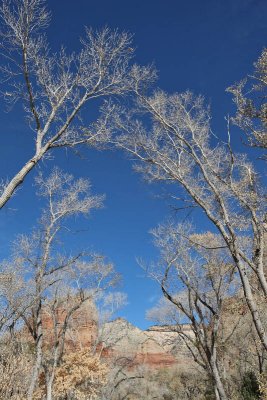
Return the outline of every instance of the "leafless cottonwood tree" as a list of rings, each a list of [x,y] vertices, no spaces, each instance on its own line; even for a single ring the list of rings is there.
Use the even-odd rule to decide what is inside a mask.
[[[55,382],[58,382],[58,375],[66,353],[82,354],[82,352],[87,353],[89,360],[91,348],[79,349],[79,343],[73,341],[72,334],[73,319],[78,312],[85,312],[86,307],[90,308],[98,291],[105,289],[105,285],[111,285],[113,269],[111,265],[104,264],[99,257],[90,262],[85,262],[77,268],[77,266],[70,271],[61,273],[57,283],[54,284],[52,293],[47,300],[43,302],[42,317],[43,339],[42,360],[41,367],[42,371],[41,378],[41,384],[34,393],[34,399],[38,393],[44,395],[47,400],[52,400],[55,394],[54,387]],[[69,370],[69,378],[68,391],[75,391],[75,383],[71,388],[72,372],[73,371]],[[30,329],[32,326],[31,315],[26,319]],[[88,283],[89,279],[95,284],[92,286]],[[73,327],[78,330],[82,326],[78,326]],[[91,373],[88,370],[88,380]],[[78,339],[76,334],[74,340]]]
[[[226,345],[227,337],[222,337],[222,320],[225,303],[236,291],[236,273],[229,254],[221,245],[221,238],[212,234],[192,235],[190,227],[185,224],[176,225],[172,223],[160,226],[152,232],[157,246],[160,250],[161,256],[160,262],[149,270],[150,275],[159,282],[165,298],[170,301],[178,311],[173,317],[179,318],[175,327],[195,360],[210,376],[214,389],[214,393],[217,400],[225,400],[229,398],[224,386],[222,358],[219,353],[221,348]],[[189,322],[193,332],[184,330],[181,324],[183,320]],[[150,311],[150,317],[160,314],[158,307]],[[207,245],[214,247],[217,250],[206,250]]]
[[[88,261],[78,262],[68,271],[61,272],[57,282],[53,286],[53,290],[50,296],[47,296],[49,301],[44,302],[42,318],[47,318],[52,322],[51,326],[52,332],[46,332],[44,346],[41,365],[44,372],[46,395],[47,400],[53,399],[53,387],[59,366],[63,358],[66,344],[66,337],[70,335],[70,331],[72,326],[72,318],[78,310],[84,311],[83,306],[91,307],[97,294],[114,285],[117,281],[117,276],[114,272],[113,265],[105,263],[103,257],[97,256],[93,256]],[[83,351],[87,351],[89,357],[92,348],[88,348]],[[79,329],[78,325],[75,329]]]
[[[21,317],[27,307],[29,302],[25,301],[24,292],[24,283],[23,278],[18,272],[10,263],[4,261],[0,263],[0,329],[1,335],[8,330],[12,330],[16,324],[16,323]]]
[[[194,95],[188,91],[184,93],[170,95],[160,90],[150,96],[146,96],[137,89],[135,93],[139,96],[138,109],[152,120],[148,127],[148,117],[143,124],[139,116],[123,112],[122,106],[118,108],[117,115],[113,110],[113,120],[120,132],[114,140],[119,147],[126,149],[128,153],[137,159],[137,170],[142,173],[147,180],[151,182],[159,181],[176,185],[177,189],[182,189],[182,194],[177,198],[186,201],[178,204],[182,206],[189,205],[200,208],[203,214],[221,235],[225,246],[229,249],[234,263],[239,272],[246,300],[254,322],[257,333],[267,351],[267,336],[262,317],[258,307],[255,295],[255,290],[260,291],[263,297],[267,297],[267,289],[266,270],[264,266],[264,251],[266,232],[266,205],[263,186],[260,176],[246,156],[233,151],[230,139],[230,131],[228,131],[228,140],[224,142],[213,135],[210,126],[210,110],[205,105],[203,97]],[[250,237],[249,243],[243,240],[244,236]]]
[[[109,373],[107,374],[107,378],[106,385],[103,386],[98,400],[103,400],[108,399],[112,400],[123,399],[131,398],[137,390],[137,388],[140,388],[141,382],[144,378],[144,373],[140,370],[143,368],[131,370],[130,367],[133,361],[133,357],[129,356],[129,357],[126,356],[112,357],[112,360],[109,360]],[[141,397],[145,395],[143,391]]]
[[[264,48],[258,60],[254,64],[254,72],[238,83],[228,88],[227,91],[233,94],[233,99],[237,109],[236,116],[232,119],[234,123],[240,127],[247,136],[249,145],[265,149],[267,148],[267,100],[266,102],[267,94],[267,48]]]
[[[46,180],[40,175],[37,180],[38,193],[46,199],[46,206],[43,211],[39,224],[39,228],[34,231],[32,235],[19,237],[14,250],[14,257],[10,263],[15,271],[19,271],[20,277],[24,278],[24,298],[28,303],[22,318],[33,340],[35,349],[35,361],[28,393],[28,399],[32,399],[41,370],[45,371],[47,399],[52,399],[52,389],[56,368],[63,356],[66,333],[73,313],[85,302],[93,299],[97,292],[116,283],[118,278],[111,264],[107,264],[102,256],[81,254],[67,256],[62,250],[62,245],[59,240],[59,236],[67,227],[68,219],[75,216],[88,215],[92,209],[101,207],[102,201],[102,196],[94,196],[89,193],[90,186],[87,180],[79,179],[75,181],[71,175],[65,174],[56,168]],[[50,345],[46,346],[43,327],[43,319],[50,313],[51,324]]]
[[[119,291],[114,291],[110,292],[100,292],[97,297],[95,301],[97,308],[98,315],[97,326],[97,336],[93,345],[92,350],[93,354],[97,354],[101,358],[103,350],[106,345],[105,340],[107,339],[105,333],[105,328],[107,323],[111,321],[120,310],[127,305],[127,294],[123,292]]]
[[[0,7],[1,33],[1,49],[2,63],[0,69],[2,76],[2,92],[5,98],[11,105],[18,101],[22,100],[29,127],[33,132],[35,148],[31,157],[20,169],[12,179],[3,181],[1,185],[0,202],[0,209],[4,206],[27,175],[43,158],[52,152],[55,148],[76,146],[82,144],[95,145],[103,143],[107,140],[108,132],[105,126],[105,121],[100,118],[88,125],[82,120],[81,111],[95,99],[104,98],[106,102],[111,95],[122,95],[130,91],[134,85],[141,86],[143,81],[148,82],[155,76],[150,68],[141,68],[136,65],[130,66],[133,51],[129,34],[112,31],[107,28],[95,32],[87,28],[85,37],[81,41],[81,50],[77,53],[73,52],[68,54],[64,47],[57,53],[52,53],[43,31],[48,27],[50,20],[50,15],[45,6],[45,0],[3,0]]]

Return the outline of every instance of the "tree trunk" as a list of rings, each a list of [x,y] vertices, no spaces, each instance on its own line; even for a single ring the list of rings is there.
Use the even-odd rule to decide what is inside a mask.
[[[214,385],[216,400],[228,400],[228,398],[225,392],[224,388],[219,372],[215,361],[213,360],[211,360],[211,365],[212,373],[214,381]]]
[[[218,391],[216,383],[215,382],[214,388],[215,396],[216,400],[220,400],[220,396]]]
[[[8,184],[4,190],[0,197],[0,209],[5,205],[12,196],[17,188],[23,181],[27,174],[32,170],[35,165],[37,161],[38,160],[34,158],[30,160],[24,165],[24,166],[13,178]]]
[[[53,381],[51,378],[47,380],[46,385],[46,400],[52,400],[52,389]]]
[[[233,256],[235,261],[238,269],[241,280],[245,298],[252,317],[255,328],[258,335],[265,350],[267,351],[267,339],[266,332],[261,319],[256,302],[255,302],[251,287],[247,273],[243,264],[234,254]]]
[[[40,302],[38,307],[37,316],[37,329],[36,350],[36,356],[35,363],[33,367],[32,375],[29,388],[28,391],[27,399],[29,400],[33,400],[33,395],[36,387],[42,362],[42,354],[43,334],[42,330],[41,309],[41,302]]]
[[[52,400],[52,392],[55,376],[56,368],[58,364],[58,355],[59,351],[58,342],[54,348],[53,361],[53,365],[49,375],[49,368],[47,369],[46,376],[46,400]]]

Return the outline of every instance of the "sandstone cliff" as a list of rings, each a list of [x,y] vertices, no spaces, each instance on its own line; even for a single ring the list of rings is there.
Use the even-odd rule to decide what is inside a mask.
[[[143,331],[134,326],[124,319],[120,318],[105,324],[99,338],[100,340],[104,357],[108,358],[112,357],[118,360],[127,360],[129,368],[139,365],[146,365],[155,368],[169,367],[181,363],[190,363],[191,359],[190,355],[183,341],[178,333],[174,331],[172,327],[163,326],[165,327],[156,326],[152,327],[147,330]],[[188,325],[183,329],[191,330]]]
[[[150,368],[166,368],[183,364],[190,364],[192,361],[190,354],[181,336],[175,331],[175,327],[167,326],[153,326],[144,331],[136,327],[123,318],[119,318],[105,324],[99,328],[97,321],[97,315],[95,307],[90,303],[85,303],[80,309],[76,311],[71,318],[69,326],[67,330],[65,346],[66,351],[74,351],[77,349],[87,349],[91,352],[93,348],[107,361],[111,361],[125,366],[130,369],[140,366],[146,366]],[[53,344],[53,322],[48,311],[43,314],[43,326],[45,342],[49,345]],[[58,327],[63,324],[66,312],[64,309],[59,309],[57,315]],[[188,334],[193,334],[189,325],[184,325],[183,330]]]

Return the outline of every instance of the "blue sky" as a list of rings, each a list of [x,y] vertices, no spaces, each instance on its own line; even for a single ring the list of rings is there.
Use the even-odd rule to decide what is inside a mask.
[[[47,33],[52,49],[58,49],[62,43],[72,51],[79,47],[79,37],[83,35],[85,25],[97,28],[108,26],[133,33],[136,50],[135,61],[141,64],[154,63],[159,73],[158,85],[163,89],[172,92],[190,89],[197,93],[204,94],[211,106],[213,117],[213,128],[219,136],[225,134],[224,116],[233,111],[230,95],[225,92],[225,88],[241,78],[252,69],[252,64],[257,58],[266,43],[267,33],[267,2],[263,0],[186,0],[141,0],[131,1],[113,0],[92,1],[84,0],[48,0],[48,6],[52,12],[52,21]],[[83,233],[75,234],[66,244],[75,248],[87,247],[103,253],[114,263],[123,276],[124,284],[120,289],[128,293],[129,305],[120,313],[142,329],[150,324],[145,320],[145,312],[161,294],[155,283],[146,278],[136,262],[136,258],[153,259],[156,255],[148,231],[170,215],[169,201],[158,195],[162,193],[162,187],[145,184],[140,177],[133,172],[130,160],[118,151],[97,151],[88,149],[83,151],[83,160],[70,152],[58,151],[51,160],[42,162],[40,167],[47,174],[54,164],[78,176],[90,177],[94,193],[106,193],[105,208],[94,212],[90,219],[82,222]],[[11,113],[5,113],[5,105],[1,103],[0,113],[1,147],[0,169],[2,178],[10,177],[19,169],[32,153],[33,145],[32,135],[23,119],[23,114],[18,104]],[[0,257],[6,257],[16,234],[29,231],[38,216],[40,201],[34,196],[33,179],[36,171],[29,176],[15,197],[0,213]],[[237,131],[235,143],[238,147],[239,135]],[[207,229],[203,220],[202,229]],[[196,216],[202,224],[201,216]]]

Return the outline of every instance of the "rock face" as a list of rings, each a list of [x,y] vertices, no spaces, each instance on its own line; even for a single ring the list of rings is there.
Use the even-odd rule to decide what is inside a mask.
[[[97,336],[97,312],[95,306],[90,302],[85,302],[79,309],[74,312],[70,319],[67,331],[66,330],[65,345],[66,351],[73,351],[79,349],[90,348],[95,343]],[[48,344],[52,344],[54,340],[53,333],[53,328],[54,326],[52,317],[49,310],[43,312],[42,320],[44,339]],[[57,329],[60,330],[63,326],[67,311],[63,308],[59,308],[56,313],[57,325]]]
[[[192,360],[187,349],[178,333],[174,331],[172,327],[162,326],[155,326],[143,331],[123,319],[120,318],[116,320],[108,323],[106,323],[100,336],[102,344],[102,354],[107,358],[111,357],[116,360],[122,360],[131,368],[142,365],[151,368],[166,368],[183,363],[191,363]],[[190,328],[188,325],[183,328],[191,334]]]
[[[175,327],[167,326],[153,326],[144,331],[136,327],[123,318],[119,318],[111,322],[106,323],[102,328],[98,329],[96,308],[92,305],[87,303],[74,313],[71,318],[69,326],[66,333],[65,347],[66,351],[74,351],[78,349],[90,349],[94,346],[104,359],[120,365],[130,370],[142,366],[155,369],[160,368],[167,368],[181,364],[190,364],[192,359],[180,335],[175,331]],[[45,342],[49,345],[53,344],[53,322],[50,314],[47,311],[43,316],[43,326]],[[58,330],[64,322],[66,311],[60,308],[57,312]],[[193,334],[189,325],[184,325],[183,330],[188,334]]]

